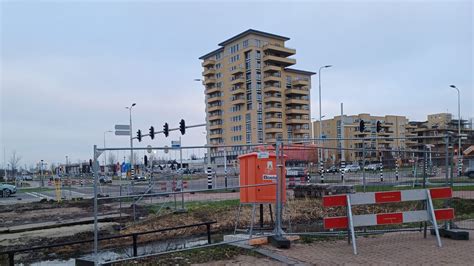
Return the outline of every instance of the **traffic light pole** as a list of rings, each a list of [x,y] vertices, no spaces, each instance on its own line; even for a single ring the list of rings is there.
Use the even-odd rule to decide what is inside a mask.
[[[207,125],[205,124],[198,124],[196,125],[192,125],[184,127],[187,129],[188,128],[205,127]],[[176,128],[171,128],[167,131],[178,131],[181,129],[178,127]],[[155,135],[164,133],[163,129],[162,131],[157,131],[156,130]],[[149,136],[151,135],[149,134],[141,134],[142,137]],[[133,137],[130,139],[137,139],[137,137]],[[133,150],[133,146],[131,146],[132,148]]]

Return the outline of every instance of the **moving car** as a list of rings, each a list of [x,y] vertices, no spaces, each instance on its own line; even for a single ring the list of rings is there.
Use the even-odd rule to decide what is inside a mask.
[[[464,174],[470,178],[474,178],[474,167],[469,167],[465,169]]]
[[[112,183],[112,178],[109,176],[100,176],[99,179],[99,181],[101,184]]]
[[[17,191],[17,190],[16,186],[8,184],[0,184],[0,193],[1,197],[9,197],[11,195],[16,193]]]
[[[335,166],[332,166],[325,170],[326,173],[337,173],[339,172],[339,168]]]
[[[370,164],[366,166],[363,168],[366,170],[372,171],[375,171],[379,169],[380,169],[380,165],[378,164]]]
[[[356,172],[360,170],[361,170],[360,166],[356,165],[348,165],[342,170],[345,172]]]

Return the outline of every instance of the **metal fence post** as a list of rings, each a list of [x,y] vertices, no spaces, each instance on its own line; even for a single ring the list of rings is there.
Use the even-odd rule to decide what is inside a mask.
[[[210,226],[211,226],[210,224],[206,224],[207,231],[208,243],[209,244],[211,244],[211,233]]]
[[[282,227],[281,229],[282,221],[282,205],[281,201],[282,197],[282,183],[283,185],[282,178],[283,178],[281,170],[282,170],[282,162],[283,162],[281,153],[283,153],[282,150],[282,145],[281,141],[277,141],[275,150],[276,154],[276,170],[277,178],[276,199],[276,225],[274,231],[274,233],[278,236],[282,236]]]
[[[138,252],[137,251],[137,235],[135,234],[132,236],[133,240],[133,257],[136,257]]]
[[[366,154],[365,139],[362,139],[362,144],[363,152],[362,150],[363,156],[363,165],[362,169],[363,179],[363,192],[366,192],[366,177],[365,170],[366,158]]]
[[[10,266],[14,266],[14,253],[8,253],[8,257],[9,263]]]
[[[98,220],[97,216],[98,210],[98,203],[97,199],[98,193],[97,187],[98,183],[98,162],[97,145],[93,145],[93,158],[94,158],[92,167],[94,176],[94,264],[97,266],[98,264]]]

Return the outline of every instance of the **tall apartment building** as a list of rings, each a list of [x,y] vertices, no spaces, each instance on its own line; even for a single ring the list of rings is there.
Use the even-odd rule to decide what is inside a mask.
[[[385,116],[373,116],[369,114],[359,114],[357,115],[344,116],[344,126],[341,130],[341,116],[337,116],[331,119],[322,120],[322,137],[328,139],[324,141],[324,147],[329,148],[324,150],[324,157],[327,164],[336,164],[340,162],[341,158],[341,147],[348,150],[344,150],[344,157],[346,162],[357,162],[363,160],[363,154],[362,150],[363,146],[362,138],[380,137],[384,137],[388,139],[365,141],[365,148],[375,150],[376,147],[381,150],[392,150],[395,152],[384,152],[383,157],[394,156],[397,150],[406,148],[412,140],[406,139],[395,139],[398,138],[405,138],[409,134],[406,128],[408,124],[408,119],[404,116],[387,115]],[[366,161],[376,161],[379,156],[375,152],[366,152]],[[319,137],[319,121],[313,122],[314,136]],[[365,132],[359,132],[359,124],[360,120],[364,120],[365,124]],[[381,122],[382,129],[378,134],[376,131],[376,125],[377,121]],[[347,140],[339,141],[342,135]],[[350,150],[352,149],[359,149],[361,150]]]
[[[198,58],[202,61],[206,101],[207,141],[210,146],[258,143],[275,143],[277,139],[304,139],[310,137],[310,99],[311,77],[313,72],[289,68],[296,64],[296,60],[289,57],[296,54],[296,49],[285,47],[285,43],[290,38],[250,29],[217,44],[221,47]],[[229,160],[234,160],[241,152],[239,146],[225,152]],[[211,161],[219,163],[219,158],[222,158],[222,152],[215,148],[211,148]]]

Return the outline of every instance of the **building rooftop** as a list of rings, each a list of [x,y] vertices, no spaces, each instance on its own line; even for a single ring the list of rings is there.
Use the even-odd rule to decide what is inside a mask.
[[[273,38],[285,41],[290,40],[290,38],[283,36],[270,33],[256,30],[252,29],[249,29],[232,37],[218,44],[220,46],[225,46],[225,45],[245,36],[251,34],[253,34],[266,37]],[[200,57],[198,59],[202,60],[219,52],[223,51],[222,47],[215,50]]]
[[[247,35],[252,34],[278,39],[285,41],[290,40],[290,38],[274,34],[256,30],[252,29],[249,29],[228,39],[220,43],[219,42],[219,46],[224,46],[229,43],[230,43],[235,40],[243,37]]]
[[[300,74],[309,75],[314,75],[317,73],[315,72],[314,72],[302,70],[290,68],[285,68],[286,71]]]

